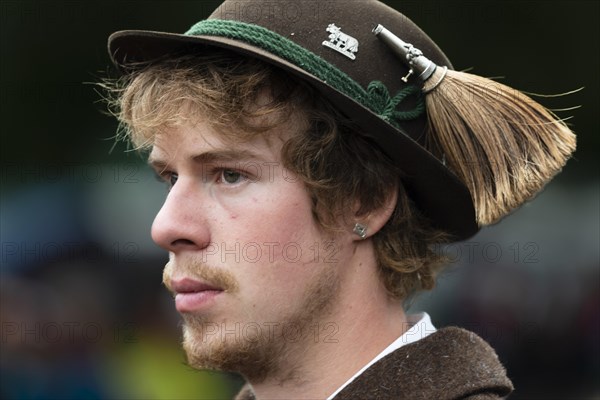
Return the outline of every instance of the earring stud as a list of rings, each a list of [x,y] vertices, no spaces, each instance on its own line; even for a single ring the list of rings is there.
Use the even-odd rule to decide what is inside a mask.
[[[367,235],[367,226],[359,223],[356,223],[353,229],[353,232],[357,234],[361,239],[365,239]]]

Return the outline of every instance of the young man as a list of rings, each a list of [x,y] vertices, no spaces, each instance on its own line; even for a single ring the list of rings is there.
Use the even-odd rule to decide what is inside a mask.
[[[191,366],[241,373],[248,383],[237,398],[254,399],[489,399],[507,396],[513,388],[493,350],[477,336],[459,328],[435,329],[427,315],[406,316],[401,303],[418,290],[431,289],[444,257],[434,251],[437,244],[469,238],[483,225],[493,223],[535,194],[564,164],[576,145],[572,133],[542,108],[518,93],[475,76],[452,72],[450,63],[431,39],[402,14],[376,1],[346,2],[294,2],[295,18],[275,2],[253,1],[226,1],[206,20],[194,25],[185,35],[140,31],[117,32],[109,39],[109,52],[125,76],[114,89],[116,111],[128,137],[137,148],[149,151],[149,163],[171,188],[152,228],[153,239],[171,254],[163,278],[184,321],[184,348]]]

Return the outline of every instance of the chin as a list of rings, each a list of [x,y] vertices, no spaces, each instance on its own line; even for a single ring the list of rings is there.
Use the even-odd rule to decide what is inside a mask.
[[[250,381],[257,383],[262,381],[278,369],[277,360],[283,359],[284,347],[282,342],[266,336],[259,335],[247,338],[235,331],[229,331],[221,330],[216,323],[186,324],[183,328],[183,348],[186,354],[188,365],[196,369],[209,370],[238,373]]]

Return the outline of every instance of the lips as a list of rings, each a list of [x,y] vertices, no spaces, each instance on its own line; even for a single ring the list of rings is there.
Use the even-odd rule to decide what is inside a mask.
[[[209,306],[214,303],[216,297],[223,293],[223,289],[204,282],[186,278],[178,280],[172,280],[170,287],[175,294],[176,309],[181,313],[186,313],[198,311]]]

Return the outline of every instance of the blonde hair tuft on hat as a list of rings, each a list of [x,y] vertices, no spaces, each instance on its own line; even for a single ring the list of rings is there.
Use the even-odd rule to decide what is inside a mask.
[[[565,123],[544,107],[521,92],[489,79],[468,73],[438,69],[425,83],[423,91],[427,92],[431,82],[438,82],[441,74],[446,73],[443,82],[426,95],[427,112],[429,125],[428,140],[432,151],[442,153],[448,166],[468,187],[474,201],[477,223],[481,226],[493,224],[534,196],[560,171],[576,148],[576,137]]]

